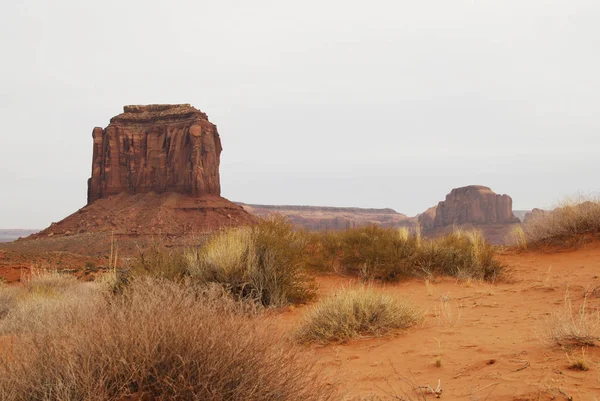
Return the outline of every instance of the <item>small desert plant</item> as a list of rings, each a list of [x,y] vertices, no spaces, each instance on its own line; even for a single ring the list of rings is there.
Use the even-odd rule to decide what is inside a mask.
[[[441,340],[436,338],[436,340],[438,347],[438,351],[436,355],[435,364],[438,368],[442,366],[442,353]]]
[[[589,364],[586,355],[585,349],[583,346],[581,349],[581,355],[570,355],[567,353],[566,355],[569,362],[569,368],[575,370],[585,371],[589,370]]]
[[[354,338],[378,336],[396,332],[410,327],[420,322],[423,316],[422,312],[408,302],[370,288],[350,289],[341,290],[322,300],[312,307],[302,319],[296,334],[298,341],[306,343],[315,342],[320,343],[343,342]]]
[[[454,326],[458,324],[461,318],[462,314],[462,305],[456,305],[456,311],[450,302],[451,298],[447,294],[443,294],[440,299],[439,307],[435,307],[434,312],[439,325],[442,326]]]
[[[307,358],[302,350],[282,339],[276,331],[257,324],[256,320],[239,312],[238,303],[222,292],[201,289],[185,281],[177,283],[163,279],[143,277],[134,280],[118,295],[111,295],[107,287],[96,283],[87,283],[98,288],[75,302],[62,302],[62,315],[56,323],[52,313],[28,315],[31,309],[13,310],[8,316],[22,321],[41,318],[47,325],[28,324],[36,328],[5,347],[0,355],[0,399],[8,401],[76,401],[122,400],[130,396],[141,399],[170,400],[324,400],[332,399],[333,386],[328,386],[311,358]],[[15,335],[14,326],[1,319],[0,333]]]
[[[527,241],[531,244],[536,244],[563,245],[579,239],[584,235],[596,235],[600,233],[600,199],[593,199],[566,200],[553,210],[546,212],[541,212],[533,215],[523,223],[523,230]]]
[[[565,295],[564,306],[562,310],[557,312],[552,315],[549,323],[549,335],[552,341],[559,345],[568,346],[594,346],[600,337],[600,312],[597,310],[588,311],[587,295],[585,295],[582,304],[579,309],[574,309],[569,290],[567,290]]]

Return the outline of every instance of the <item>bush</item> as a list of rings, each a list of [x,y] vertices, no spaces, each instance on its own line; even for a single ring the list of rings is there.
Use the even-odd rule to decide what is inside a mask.
[[[290,303],[304,302],[314,297],[314,290],[311,285],[311,280],[305,272],[304,260],[305,242],[302,234],[292,231],[292,225],[282,217],[275,217],[269,220],[264,220],[255,226],[226,230],[215,235],[198,251],[190,251],[186,253],[189,273],[194,280],[203,283],[216,283],[224,285],[239,299],[252,299],[266,306],[280,306]]]
[[[425,242],[412,262],[428,275],[437,274],[456,277],[463,279],[471,278],[495,281],[502,273],[504,266],[495,258],[496,254],[495,248],[487,243],[479,231],[466,232],[455,228],[453,232],[443,237]]]
[[[174,248],[168,248],[159,241],[153,241],[147,248],[143,249],[128,267],[123,275],[124,277],[129,275],[138,276],[147,276],[153,278],[163,278],[177,282],[182,280],[189,275],[188,270],[187,262],[182,249]]]
[[[339,271],[360,276],[364,280],[377,279],[385,281],[391,281],[403,278],[437,274],[465,278],[483,279],[493,281],[501,275],[504,267],[496,258],[496,248],[486,243],[480,232],[465,232],[456,229],[445,237],[434,239],[422,239],[419,230],[411,232],[407,228],[395,229],[370,226],[351,229],[335,233],[313,234],[307,263],[316,270],[325,270],[332,267],[334,271]]]
[[[333,390],[315,368],[314,361],[307,359],[299,348],[280,340],[277,332],[260,328],[252,318],[238,313],[237,304],[230,298],[209,296],[191,284],[144,278],[131,281],[120,295],[112,296],[107,287],[97,283],[88,283],[88,288],[97,287],[76,302],[62,302],[62,314],[57,321],[49,311],[31,315],[25,314],[32,308],[12,309],[6,319],[0,320],[0,333],[15,336],[10,320],[42,319],[47,325],[29,324],[34,330],[10,343],[0,355],[0,399],[8,401],[58,400],[65,401],[120,400],[129,395],[139,399],[168,400],[327,400],[333,397]]]
[[[422,312],[407,302],[373,290],[363,288],[356,290],[342,290],[324,299],[314,306],[303,318],[296,335],[300,342],[315,342],[319,343],[342,342],[355,338],[370,336],[379,336],[395,332],[412,326],[422,321]]]
[[[523,229],[528,244],[564,245],[574,240],[576,242],[586,235],[595,235],[600,234],[600,200],[592,199],[593,200],[577,201],[566,200],[560,206],[549,212],[542,212],[534,214],[523,223]]]

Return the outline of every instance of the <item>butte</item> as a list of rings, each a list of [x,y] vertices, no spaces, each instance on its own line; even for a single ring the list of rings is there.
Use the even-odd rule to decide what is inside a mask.
[[[188,243],[218,229],[255,223],[257,219],[241,207],[220,196],[221,191],[219,169],[222,147],[217,127],[209,121],[206,114],[188,104],[164,105],[125,106],[123,113],[112,118],[106,128],[94,128],[92,133],[93,141],[92,173],[88,182],[87,205],[61,221],[21,241],[35,241],[40,249],[92,254],[106,252],[113,238],[120,242],[123,251],[132,251],[144,244],[157,239],[179,245]]]

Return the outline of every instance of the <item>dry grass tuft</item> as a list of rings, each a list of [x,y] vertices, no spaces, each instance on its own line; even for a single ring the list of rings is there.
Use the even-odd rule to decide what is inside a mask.
[[[306,274],[304,261],[305,241],[303,235],[294,231],[291,224],[281,216],[262,221],[256,226],[228,230],[215,235],[198,252],[191,251],[186,254],[190,276],[199,283],[217,283],[226,287],[239,299],[248,299],[253,300],[265,306],[281,306],[290,303],[302,303],[315,297],[311,278]]]
[[[550,212],[540,213],[533,216],[524,222],[523,229],[526,239],[529,244],[541,244],[558,246],[562,246],[581,239],[584,235],[596,235],[600,233],[600,199],[589,199],[585,200],[579,199],[577,200],[565,200],[556,208]]]
[[[520,251],[521,249],[522,251],[527,250],[528,247],[527,242],[527,236],[523,228],[523,226],[518,226],[513,228],[509,234],[509,240],[513,239],[512,240]]]
[[[344,342],[351,339],[364,337],[379,336],[396,332],[410,327],[422,321],[423,315],[419,309],[405,301],[384,293],[376,291],[370,288],[362,288],[354,290],[342,290],[322,300],[310,309],[303,318],[296,333],[297,338],[300,342],[307,343],[315,342],[324,344],[329,343]]]
[[[561,311],[554,313],[551,317],[549,325],[550,338],[555,343],[562,346],[594,346],[600,338],[600,311],[596,310],[588,310],[587,299],[587,295],[585,295],[582,304],[579,309],[574,309],[568,289],[565,295],[564,307]]]
[[[328,400],[333,398],[333,387],[326,384],[310,358],[306,358],[301,349],[281,339],[272,329],[263,329],[248,315],[240,314],[239,303],[215,290],[200,289],[186,281],[178,283],[162,279],[138,278],[125,287],[121,294],[113,295],[109,286],[99,283],[88,283],[78,291],[77,302],[73,302],[68,292],[59,297],[45,298],[56,307],[36,310],[25,305],[42,301],[42,297],[23,297],[0,323],[1,335],[18,336],[0,355],[0,399],[7,401],[81,401],[119,400],[129,396],[139,399],[168,400]],[[24,324],[28,331],[22,335],[22,326],[15,326],[16,321]]]
[[[589,365],[588,360],[586,356],[585,348],[583,346],[581,349],[581,355],[570,355],[567,353],[566,355],[569,362],[569,368],[574,370],[587,371],[589,370]]]

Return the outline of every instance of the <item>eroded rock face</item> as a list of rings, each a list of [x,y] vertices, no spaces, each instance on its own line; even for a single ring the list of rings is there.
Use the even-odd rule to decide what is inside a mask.
[[[489,187],[472,185],[465,187],[454,189],[447,195],[445,201],[439,202],[434,211],[430,208],[425,214],[421,215],[419,219],[424,228],[434,228],[457,224],[509,224],[519,222],[519,219],[512,213],[512,200],[510,196],[496,194]]]
[[[124,113],[112,118],[106,129],[95,127],[92,134],[94,143],[93,153],[92,176],[88,182],[88,205],[98,199],[121,193],[171,192],[194,196],[207,195],[220,195],[219,162],[222,149],[219,135],[216,126],[209,122],[206,114],[187,104],[168,105],[124,106]]]

